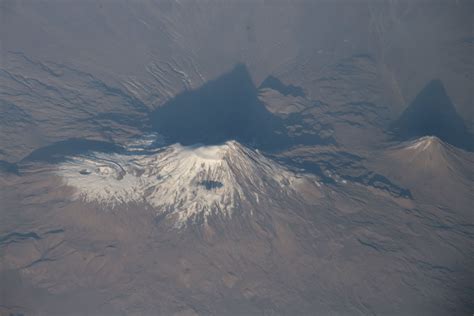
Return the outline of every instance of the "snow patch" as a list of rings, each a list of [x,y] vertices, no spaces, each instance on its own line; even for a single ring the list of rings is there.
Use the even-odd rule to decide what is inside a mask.
[[[413,142],[411,142],[413,143],[406,148],[408,149],[422,151],[424,151],[428,149],[434,145],[438,143],[438,138],[434,136],[425,136]]]

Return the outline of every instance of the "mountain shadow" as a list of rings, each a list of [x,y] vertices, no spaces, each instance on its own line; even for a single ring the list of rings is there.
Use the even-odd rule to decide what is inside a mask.
[[[286,85],[283,83],[277,78],[271,75],[270,75],[263,81],[259,87],[259,89],[268,88],[270,88],[277,91],[286,96],[290,95],[296,97],[305,97],[305,94],[302,88],[297,86],[291,85]]]
[[[82,139],[67,139],[69,140],[60,141],[47,146],[36,149],[20,161],[20,163],[31,162],[38,162],[57,163],[62,161],[68,157],[66,156],[72,156],[82,154],[89,152],[122,152],[123,148],[115,144],[107,142],[101,141]]]
[[[273,148],[289,144],[290,138],[285,135],[283,120],[269,112],[258,98],[258,92],[245,66],[239,63],[229,72],[195,90],[183,92],[154,111],[150,117],[155,130],[166,137],[169,142],[178,142],[184,145],[200,143],[208,145],[217,144],[230,140],[235,140],[266,148]]]
[[[2,172],[14,174],[18,175],[19,174],[18,167],[15,163],[11,163],[6,161],[0,160],[0,173]]]
[[[457,112],[442,83],[440,80],[433,80],[427,84],[406,109],[395,123],[392,124],[391,129],[395,137],[400,140],[405,140],[427,136],[435,136],[452,145],[468,150],[473,150],[474,146],[474,138],[469,132],[462,118]]]

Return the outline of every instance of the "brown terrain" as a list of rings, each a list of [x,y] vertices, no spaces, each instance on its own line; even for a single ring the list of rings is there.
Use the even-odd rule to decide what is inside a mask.
[[[0,316],[41,315],[471,315],[474,310],[474,89],[474,3],[470,1],[208,1],[7,1],[0,1]]]

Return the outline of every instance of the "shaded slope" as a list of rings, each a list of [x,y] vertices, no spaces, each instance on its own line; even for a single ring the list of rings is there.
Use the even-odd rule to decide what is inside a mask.
[[[448,143],[461,148],[473,150],[473,139],[466,127],[463,120],[457,112],[442,83],[440,80],[433,80],[427,84],[402,114],[400,118],[393,124],[392,129],[398,139],[405,140],[426,136],[435,136]]]

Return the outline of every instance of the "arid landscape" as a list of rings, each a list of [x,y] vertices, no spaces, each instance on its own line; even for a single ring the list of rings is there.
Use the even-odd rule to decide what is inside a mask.
[[[0,1],[0,315],[471,315],[474,311],[474,2],[470,1],[322,1],[177,1],[25,1]]]

